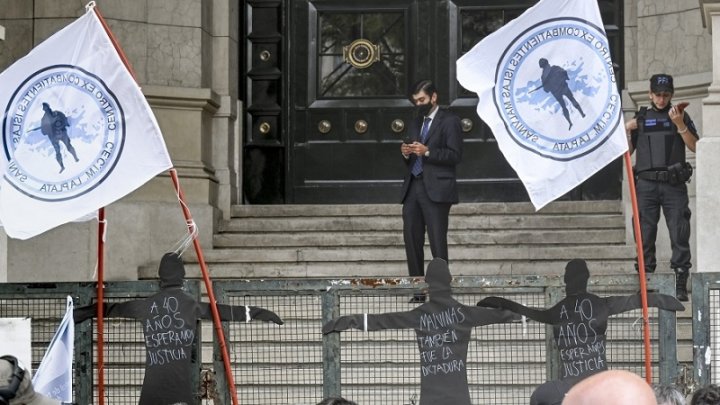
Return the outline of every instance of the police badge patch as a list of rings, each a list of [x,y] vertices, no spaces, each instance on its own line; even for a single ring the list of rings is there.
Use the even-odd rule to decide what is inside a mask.
[[[125,139],[125,121],[122,107],[113,93],[100,78],[81,68],[69,65],[53,65],[33,73],[15,90],[6,107],[2,128],[5,158],[9,161],[6,177],[10,184],[24,194],[34,199],[46,201],[60,201],[73,199],[86,193],[98,186],[112,172],[122,152]]]

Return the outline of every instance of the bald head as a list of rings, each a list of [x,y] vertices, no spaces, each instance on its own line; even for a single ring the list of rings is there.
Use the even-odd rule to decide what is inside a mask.
[[[585,379],[573,387],[568,393],[562,403],[564,405],[604,405],[608,404],[619,405],[657,405],[654,393],[650,386],[641,378],[635,374],[620,370],[609,370],[594,375]]]

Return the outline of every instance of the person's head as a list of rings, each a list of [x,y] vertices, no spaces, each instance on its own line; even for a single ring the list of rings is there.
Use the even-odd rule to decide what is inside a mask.
[[[173,252],[174,253],[166,253],[161,260],[158,272],[160,280],[160,287],[162,288],[182,286],[185,275],[185,271],[184,264],[181,258],[178,254]]]
[[[655,394],[658,405],[685,405],[686,403],[685,399],[682,393],[673,386],[667,385],[653,384],[652,387]]]
[[[562,405],[605,405],[609,404],[618,405],[657,405],[654,393],[646,381],[631,372],[620,370],[610,370],[598,373],[583,380],[574,386],[565,396]]]
[[[347,400],[341,397],[328,397],[330,398],[326,398],[317,404],[318,405],[357,405],[355,402]]]
[[[14,356],[6,355],[0,357],[0,405],[13,405],[17,404],[34,405],[60,405],[59,401],[54,400],[35,392],[32,384],[32,380],[30,374],[22,366]]]
[[[720,386],[714,384],[710,384],[695,391],[693,395],[691,400],[690,405],[713,405],[720,404]]]
[[[418,116],[427,116],[437,106],[438,100],[437,90],[433,82],[429,80],[421,80],[415,84],[411,90],[411,100],[416,107],[416,109]]]
[[[666,109],[670,104],[674,91],[673,79],[671,75],[665,74],[655,74],[650,79],[650,89],[649,96],[653,107],[658,110]]]
[[[567,263],[565,270],[564,279],[566,286],[566,294],[571,295],[586,292],[587,290],[587,284],[589,277],[589,271],[585,260],[581,259],[573,259]]]
[[[428,288],[431,300],[444,296],[449,298],[451,290],[450,284],[452,280],[452,277],[449,270],[447,261],[440,258],[434,258],[428,266],[426,273],[425,280],[428,285]]]
[[[539,62],[539,66],[542,68],[544,68],[549,65],[549,64],[548,60],[544,58],[540,58]]]

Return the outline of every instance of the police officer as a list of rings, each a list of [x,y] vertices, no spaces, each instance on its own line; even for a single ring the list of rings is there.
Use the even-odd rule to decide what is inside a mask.
[[[666,220],[672,247],[671,266],[676,275],[676,295],[679,300],[687,301],[687,284],[691,262],[691,255],[689,243],[690,233],[690,210],[686,184],[693,170],[686,163],[685,147],[694,152],[699,135],[695,126],[689,115],[684,112],[685,102],[674,106],[671,102],[674,92],[673,77],[666,74],[656,74],[651,77],[649,97],[652,106],[641,108],[635,116],[625,124],[630,153],[637,151],[635,168],[637,198],[646,272],[653,273],[656,267],[655,244],[661,207]]]

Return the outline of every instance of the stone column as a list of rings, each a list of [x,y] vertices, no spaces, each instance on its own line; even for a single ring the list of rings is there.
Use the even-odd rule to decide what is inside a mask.
[[[0,40],[4,40],[5,38],[5,29],[1,24],[0,26]]]
[[[720,170],[720,127],[717,122],[717,118],[720,114],[720,0],[701,0],[703,16],[703,23],[710,33],[712,41],[712,81],[708,89],[708,95],[703,101],[703,130],[702,137],[697,146],[696,162],[697,218],[697,254],[696,267],[697,271],[720,271],[720,240],[717,236],[717,230],[720,225],[720,212],[717,205],[720,200],[720,177],[716,175]],[[713,33],[713,25],[716,29]]]

